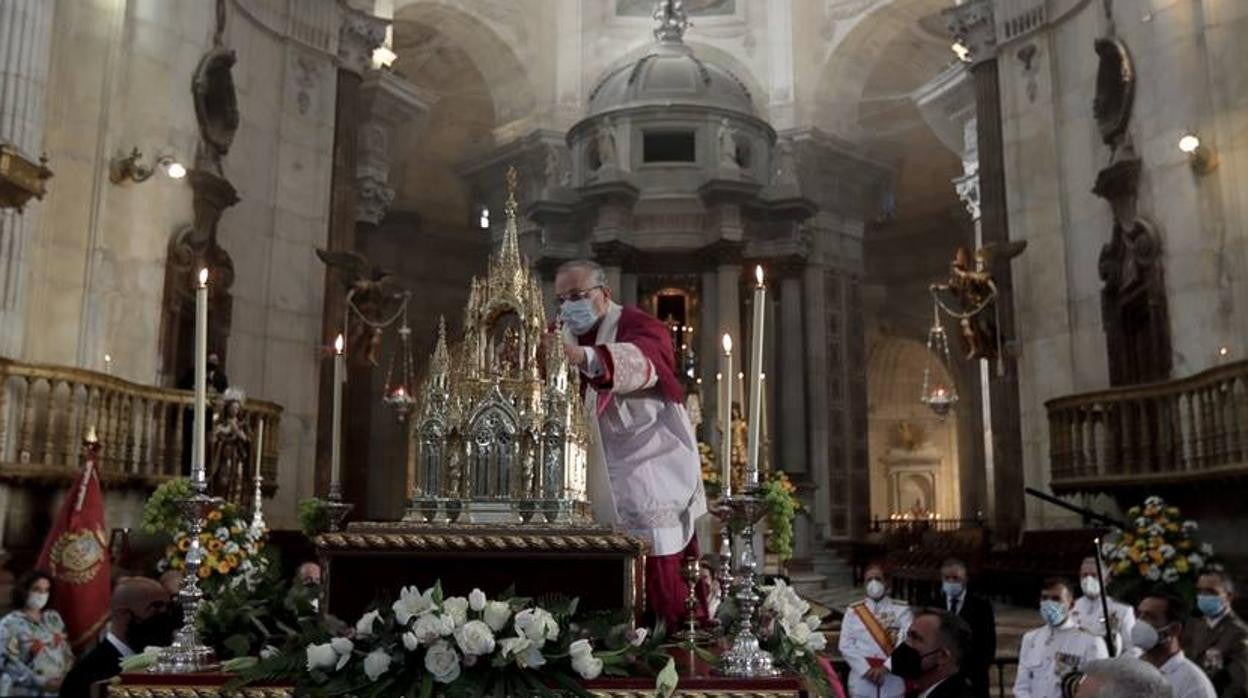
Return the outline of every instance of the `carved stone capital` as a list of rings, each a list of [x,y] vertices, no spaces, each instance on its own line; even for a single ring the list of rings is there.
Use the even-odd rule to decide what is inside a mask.
[[[720,240],[703,248],[699,255],[706,261],[708,268],[713,269],[721,266],[734,265],[740,265],[743,259],[744,243],[738,241]]]
[[[356,221],[374,224],[379,224],[395,197],[395,191],[387,183],[385,179],[381,179],[371,176],[359,176],[357,180],[357,194]]]
[[[637,255],[637,251],[632,247],[620,241],[595,242],[591,245],[595,261],[605,267],[617,267],[622,268],[630,265]]]
[[[387,184],[392,154],[395,150],[394,137],[396,129],[401,125],[422,122],[434,99],[403,79],[389,72],[369,69],[364,75],[360,93],[360,126],[357,137],[357,181],[358,191],[357,220],[375,224],[381,220],[393,199],[394,191]]]
[[[981,218],[980,197],[980,185],[977,166],[974,171],[953,179],[956,193],[974,222]]]
[[[997,51],[997,40],[992,0],[967,0],[967,2],[942,11],[949,29],[961,43],[969,49],[969,61],[973,64],[994,58]]]
[[[339,38],[338,53],[341,67],[361,75],[372,66],[372,52],[383,44],[389,21],[357,10],[347,9],[343,13],[339,30]]]

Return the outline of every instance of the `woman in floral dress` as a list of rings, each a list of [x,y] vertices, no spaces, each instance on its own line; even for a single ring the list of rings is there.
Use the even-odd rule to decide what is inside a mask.
[[[51,592],[51,578],[46,572],[33,571],[26,574],[17,583],[13,592],[13,610],[0,621],[0,648],[3,652],[3,668],[0,674],[0,696],[56,696],[63,680],[74,661],[62,617],[48,606]]]

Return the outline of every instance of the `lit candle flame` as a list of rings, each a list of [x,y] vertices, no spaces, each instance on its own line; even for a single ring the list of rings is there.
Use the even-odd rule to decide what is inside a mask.
[[[745,374],[743,373],[745,372],[739,372],[738,375],[738,379],[743,379]]]
[[[344,340],[343,335],[339,333],[336,338],[334,344],[335,352],[338,354],[342,354],[344,350]]]
[[[205,267],[200,269],[198,276],[199,286],[206,286],[208,279],[208,269]]]
[[[758,286],[761,287],[764,285],[764,274],[762,266],[758,264],[755,271],[755,276]]]
[[[732,339],[730,334],[724,333],[722,340],[722,344],[724,353],[729,355],[732,353],[733,343]]]

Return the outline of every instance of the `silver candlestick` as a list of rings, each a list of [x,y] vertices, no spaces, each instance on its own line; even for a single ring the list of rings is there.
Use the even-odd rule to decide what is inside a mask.
[[[721,517],[722,524],[719,549],[721,558],[718,572],[720,591],[720,604],[726,602],[732,594],[733,584],[732,566],[733,562],[732,545],[732,535],[729,521]],[[720,515],[717,509],[716,516]]]
[[[189,673],[209,671],[215,666],[216,659],[213,649],[200,642],[196,626],[197,613],[203,597],[198,574],[203,558],[203,551],[199,539],[207,515],[221,503],[218,498],[207,495],[205,482],[198,478],[192,478],[191,493],[178,502],[187,520],[190,545],[185,560],[185,572],[178,596],[183,610],[183,621],[170,646],[162,649],[155,664],[149,669],[153,673]]]
[[[705,644],[714,638],[711,634],[699,628],[697,588],[700,575],[699,559],[695,556],[687,556],[683,562],[682,567],[682,574],[687,586],[687,596],[684,604],[685,610],[685,628],[673,637],[691,649],[697,645]]]
[[[767,512],[767,504],[755,488],[743,494],[720,500],[714,512],[728,530],[738,525],[741,530],[742,549],[734,578],[734,593],[738,614],[738,622],[729,647],[721,656],[716,672],[720,675],[739,678],[757,678],[777,675],[771,654],[761,648],[758,638],[753,632],[754,616],[760,598],[755,589],[757,561],[753,548],[754,524]]]

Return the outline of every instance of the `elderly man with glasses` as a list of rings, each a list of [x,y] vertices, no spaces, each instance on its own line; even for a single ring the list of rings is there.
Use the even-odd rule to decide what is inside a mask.
[[[651,549],[646,568],[646,596],[652,613],[672,627],[682,619],[687,588],[680,575],[683,557],[699,555],[694,522],[707,511],[696,439],[684,405],[670,332],[660,321],[633,307],[625,308],[614,302],[603,269],[592,261],[578,260],[565,263],[556,272],[555,290],[558,301],[558,330],[546,335],[545,352],[559,351],[559,345],[570,363],[579,369],[591,437],[587,489],[596,521],[646,539]],[[700,593],[699,615],[705,616],[704,593]]]

